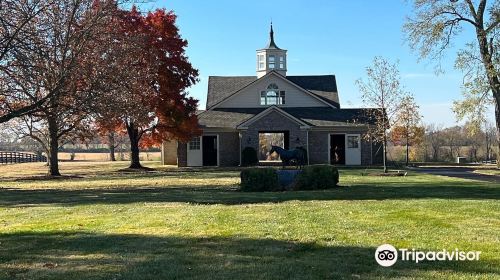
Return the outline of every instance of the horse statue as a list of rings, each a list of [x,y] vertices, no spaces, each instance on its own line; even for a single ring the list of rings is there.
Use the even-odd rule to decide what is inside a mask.
[[[290,166],[291,162],[295,162],[296,167],[299,168],[303,168],[301,167],[305,164],[306,156],[306,151],[304,148],[300,147],[296,148],[292,150],[286,150],[278,146],[276,146],[272,145],[269,154],[271,154],[275,152],[279,155],[281,160],[282,160],[282,167],[285,168],[285,166]]]

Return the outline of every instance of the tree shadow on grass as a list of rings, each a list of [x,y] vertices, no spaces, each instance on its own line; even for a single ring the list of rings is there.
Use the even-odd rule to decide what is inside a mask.
[[[424,168],[414,168],[413,170],[417,172],[443,176],[454,178],[467,179],[480,181],[485,182],[500,184],[500,176],[494,175],[489,175],[477,173],[473,172],[477,169],[465,167],[434,167]]]
[[[238,191],[237,186],[229,186],[211,185],[195,187],[188,187],[180,185],[176,185],[165,187],[158,186],[101,188],[85,189],[34,189],[0,188],[0,206],[7,207],[48,205],[118,204],[144,202],[173,202],[203,204],[220,204],[231,205],[261,203],[277,203],[294,200],[304,201],[321,200],[376,200],[417,199],[463,199],[486,200],[500,200],[500,188],[493,186],[469,186],[465,183],[460,184],[454,183],[436,186],[431,183],[407,184],[402,183],[398,185],[356,185],[348,187],[341,187],[318,191],[263,192],[244,192]]]
[[[53,177],[46,175],[20,176],[18,177],[1,177],[0,182],[49,182],[53,181],[76,180],[108,181],[115,179],[141,179],[170,177],[184,179],[215,179],[227,177],[239,177],[239,172],[232,170],[224,170],[207,172],[203,170],[187,171],[180,170],[182,171],[163,171],[141,172],[122,172],[118,171],[88,174],[82,172],[73,174],[69,173],[62,176]]]
[[[194,279],[352,279],[425,278],[441,276],[458,277],[474,276],[485,279],[491,279],[500,276],[499,264],[489,260],[462,262],[431,262],[418,264],[400,261],[390,268],[380,267],[374,260],[375,248],[350,246],[324,246],[314,243],[306,243],[268,239],[254,239],[235,237],[226,238],[218,237],[197,238],[172,236],[124,235],[110,235],[85,232],[61,232],[43,233],[22,232],[0,235],[0,278],[7,279]]]

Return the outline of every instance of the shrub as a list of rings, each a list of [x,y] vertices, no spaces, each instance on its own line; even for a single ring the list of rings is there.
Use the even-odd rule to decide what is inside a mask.
[[[277,191],[281,190],[281,186],[280,186],[277,173],[275,169],[271,168],[249,168],[242,171],[240,175],[241,179],[241,191]]]
[[[250,147],[245,147],[242,152],[242,165],[245,166],[253,166],[257,164],[258,163],[258,159],[257,152],[254,148]]]
[[[339,179],[339,175],[338,171],[334,166],[328,165],[313,165],[304,167],[303,172],[298,175],[296,183],[294,187],[295,190],[306,190],[325,189],[337,186]]]

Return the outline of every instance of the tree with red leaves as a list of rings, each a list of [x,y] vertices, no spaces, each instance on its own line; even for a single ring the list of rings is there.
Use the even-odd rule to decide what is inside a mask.
[[[178,28],[175,24],[176,17],[173,12],[160,9],[143,16],[134,6],[131,11],[122,11],[110,27],[110,31],[113,35],[109,37],[108,48],[104,54],[99,55],[100,63],[108,65],[110,81],[95,105],[97,122],[102,126],[115,123],[121,123],[120,129],[125,130],[130,139],[131,155],[131,161],[130,168],[142,168],[139,157],[139,148],[158,144],[167,139],[177,139],[181,141],[187,141],[199,133],[196,114],[197,101],[187,94],[186,89],[197,82],[198,71],[194,69],[184,53],[188,42],[180,37]]]

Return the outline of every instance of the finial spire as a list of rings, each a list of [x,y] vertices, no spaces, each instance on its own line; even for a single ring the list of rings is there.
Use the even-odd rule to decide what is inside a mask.
[[[273,28],[272,21],[271,19],[270,30],[270,38],[269,43],[267,47],[268,49],[271,48],[279,49],[276,45],[274,41],[274,33]]]

